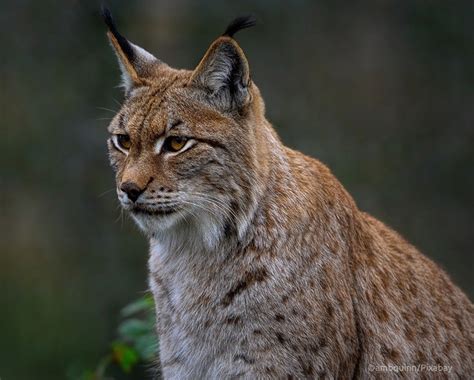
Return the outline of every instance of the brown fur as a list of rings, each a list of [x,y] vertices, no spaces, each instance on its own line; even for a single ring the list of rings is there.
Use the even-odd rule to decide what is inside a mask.
[[[234,39],[227,37],[216,39],[195,71],[177,70],[149,57],[130,63],[110,36],[126,75],[133,65],[141,65],[142,79],[133,68],[126,84],[127,98],[109,128],[111,134],[130,135],[131,147],[127,153],[119,151],[109,139],[110,159],[116,172],[117,190],[122,203],[150,239],[150,285],[156,301],[161,364],[165,378],[247,378],[251,379],[330,378],[469,378],[473,373],[474,306],[441,269],[388,227],[360,210],[339,182],[322,163],[284,146],[265,117],[263,101],[258,89],[250,79],[247,60]],[[171,134],[191,137],[197,141],[192,148],[178,154],[156,153],[158,139]],[[370,366],[413,365],[452,365],[450,372],[377,372]],[[132,182],[144,192],[132,204],[120,187],[124,182]]]

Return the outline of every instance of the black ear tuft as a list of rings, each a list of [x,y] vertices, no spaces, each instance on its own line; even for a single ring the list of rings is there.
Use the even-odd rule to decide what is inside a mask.
[[[102,3],[101,10],[101,15],[104,20],[104,21],[109,29],[110,30],[114,32],[117,32],[115,23],[113,19],[112,15],[109,9],[103,4]]]
[[[254,15],[248,15],[246,16],[242,16],[235,19],[230,23],[223,34],[223,36],[233,37],[235,33],[243,29],[251,27],[256,25],[257,21]]]
[[[120,46],[123,52],[131,63],[134,58],[134,51],[128,40],[118,32],[117,28],[111,13],[109,9],[104,5],[102,5],[101,10],[101,15],[109,30],[115,38]]]

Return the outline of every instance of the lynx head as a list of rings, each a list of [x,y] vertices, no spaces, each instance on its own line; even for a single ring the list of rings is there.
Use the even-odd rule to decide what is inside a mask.
[[[129,211],[136,222],[150,236],[167,233],[171,230],[193,225],[215,236],[225,229],[234,228],[237,233],[242,232],[255,201],[255,191],[260,187],[258,169],[263,163],[261,145],[268,144],[258,127],[264,121],[264,107],[258,90],[251,80],[248,62],[242,50],[233,38],[234,33],[255,23],[252,18],[240,18],[231,23],[223,35],[213,42],[198,65],[194,70],[180,70],[172,68],[143,49],[129,41],[119,33],[108,10],[104,8],[103,16],[108,28],[108,37],[118,59],[122,74],[122,85],[125,91],[125,99],[121,108],[110,124],[108,144],[110,160],[116,174],[117,194],[123,208]]]

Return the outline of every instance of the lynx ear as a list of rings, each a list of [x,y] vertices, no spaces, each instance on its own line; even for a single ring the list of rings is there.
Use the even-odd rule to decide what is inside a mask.
[[[214,104],[220,108],[227,111],[242,108],[250,99],[248,87],[250,84],[250,74],[248,62],[242,50],[237,43],[232,37],[238,31],[245,28],[253,26],[256,22],[253,16],[236,18],[227,28],[223,35],[216,40],[212,44],[193,73],[191,80],[192,84],[206,91],[209,100]]]
[[[118,32],[113,18],[109,9],[102,7],[101,12],[104,20],[108,28],[107,34],[110,42],[117,56],[122,74],[122,86],[127,93],[135,87],[145,84],[147,77],[151,76],[155,68],[160,62],[157,58],[142,48],[130,42]]]

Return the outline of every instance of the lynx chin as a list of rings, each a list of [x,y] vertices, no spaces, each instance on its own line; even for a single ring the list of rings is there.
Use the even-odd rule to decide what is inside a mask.
[[[238,18],[212,43],[194,70],[179,70],[173,68],[119,34],[108,10],[104,8],[103,15],[108,28],[108,37],[119,62],[125,94],[123,105],[110,123],[108,144],[111,166],[115,169],[118,199],[150,241],[149,284],[156,303],[160,366],[165,379],[313,379],[418,378],[419,372],[370,372],[374,366],[451,365],[451,372],[422,374],[432,378],[468,378],[473,375],[474,309],[471,302],[440,268],[387,226],[360,210],[340,183],[322,163],[285,146],[265,117],[264,101],[250,74],[248,61],[233,36],[238,30],[255,25],[251,17]]]

